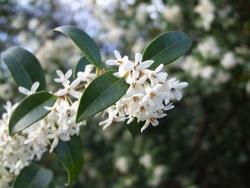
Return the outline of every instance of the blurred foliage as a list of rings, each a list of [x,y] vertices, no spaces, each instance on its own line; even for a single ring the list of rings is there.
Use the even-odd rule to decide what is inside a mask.
[[[36,53],[47,73],[47,80],[52,81],[56,69],[60,68],[64,70],[71,68],[80,59],[80,54],[70,42],[63,37],[52,34],[50,30],[58,25],[67,24],[77,25],[93,36],[102,48],[103,56],[108,57],[115,48],[121,49],[124,53],[131,54],[145,46],[145,42],[166,30],[181,30],[189,34],[194,40],[193,49],[188,53],[191,57],[196,59],[201,67],[212,67],[213,73],[207,77],[202,73],[192,74],[195,68],[183,68],[187,62],[178,62],[167,67],[168,72],[177,74],[180,79],[188,81],[189,85],[182,102],[176,103],[176,108],[170,112],[158,127],[149,129],[144,133],[134,138],[130,135],[125,126],[117,124],[104,131],[99,127],[97,120],[90,120],[86,126],[82,128],[85,164],[82,175],[73,187],[156,187],[193,188],[197,187],[240,188],[250,187],[250,119],[249,115],[250,105],[250,2],[246,0],[215,0],[211,1],[216,9],[214,14],[215,18],[211,24],[211,29],[207,30],[197,25],[199,18],[195,8],[199,2],[195,0],[188,1],[178,0],[163,1],[163,4],[171,6],[176,5],[181,8],[181,17],[174,16],[174,22],[165,18],[163,12],[156,11],[155,18],[153,13],[145,12],[146,5],[155,4],[150,1],[135,1],[134,5],[129,5],[124,9],[121,5],[122,1],[113,3],[114,9],[108,10],[95,3],[72,10],[59,0],[31,1],[0,0],[0,52],[12,45],[21,45]],[[15,101],[17,89],[10,79],[5,67],[1,65],[0,84],[0,105],[6,100]],[[217,58],[204,57],[197,47],[207,36],[212,36],[220,48],[220,52]],[[65,180],[65,174],[62,168],[53,156],[45,155],[42,163],[56,173],[56,180],[58,187],[63,187]],[[229,69],[222,66],[223,54],[231,51],[240,59],[240,63]],[[94,26],[84,21],[86,20],[100,27],[97,31]],[[85,1],[74,1],[78,7]],[[219,76],[222,71],[223,75],[222,82]],[[50,88],[57,87],[51,83]],[[230,75],[226,80],[225,75]],[[76,17],[77,13],[80,18]]]

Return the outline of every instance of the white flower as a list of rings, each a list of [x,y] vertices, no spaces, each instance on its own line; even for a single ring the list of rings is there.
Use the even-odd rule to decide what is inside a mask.
[[[142,62],[143,58],[142,54],[137,52],[135,55],[135,65],[139,67],[136,68],[139,70],[145,69],[150,67],[154,62],[153,60],[149,60],[143,61]]]
[[[151,19],[157,19],[159,15],[159,13],[162,13],[164,11],[165,7],[163,2],[161,1],[163,0],[152,0],[151,5],[150,3],[147,7],[147,12],[148,12]]]
[[[201,64],[201,63],[202,62],[198,61],[198,59],[192,56],[188,56],[186,57],[185,57],[184,61],[181,66],[182,66],[182,68],[185,72],[189,73],[192,77],[196,77],[200,75],[201,67],[202,69]]]
[[[213,37],[209,37],[203,41],[200,43],[199,43],[197,48],[198,50],[204,58],[218,58],[220,54],[220,48],[219,48],[217,43],[215,39]]]
[[[182,89],[188,86],[188,83],[186,82],[180,82],[177,80],[175,79],[177,78],[172,78],[174,79],[170,79],[168,82],[168,86],[167,87],[169,88],[170,92],[170,98],[175,99],[179,101],[182,97],[182,94],[181,89]]]
[[[202,66],[202,63],[198,61],[199,60],[192,56],[188,56],[184,59],[184,63],[182,63],[181,68],[183,68],[185,72],[188,72],[191,76],[196,77],[200,76],[201,78],[205,79],[209,79],[213,78],[214,73],[215,75],[215,70],[212,66],[208,65],[206,66]]]
[[[112,106],[107,109],[108,117],[107,119],[99,123],[99,125],[104,125],[103,128],[103,130],[110,126],[115,120],[117,117],[118,110],[117,110]]]
[[[110,60],[106,61],[107,64],[113,66],[119,66],[119,69],[117,74],[116,75],[116,76],[121,77],[125,76],[130,69],[133,65],[133,63],[128,60],[128,56],[126,56],[122,57],[120,53],[116,49],[114,52],[116,59],[117,60]]]
[[[119,157],[115,162],[115,167],[122,173],[127,173],[129,168],[129,166],[128,161],[126,157]]]
[[[77,99],[80,98],[81,94],[81,92],[76,91],[76,87],[80,84],[80,80],[74,80],[71,84],[65,85],[64,83],[64,88],[57,91],[56,94],[58,96],[62,96],[69,95]]]
[[[13,94],[13,90],[11,86],[11,84],[7,83],[2,83],[4,84],[0,84],[0,98],[1,98],[5,100],[7,100],[11,98]]]
[[[151,107],[151,111],[156,111],[164,107],[164,104],[161,102],[165,99],[169,98],[169,94],[166,92],[167,90],[164,92],[162,84],[158,84],[152,87],[147,87],[145,88],[146,94],[143,98],[141,102],[143,104],[149,105]]]
[[[201,17],[201,26],[206,30],[210,30],[211,26],[212,23],[215,17],[214,12],[215,12],[215,8],[213,4],[210,0],[200,0],[198,5],[195,8],[195,12],[197,12]]]
[[[231,76],[228,72],[221,70],[220,70],[216,73],[215,82],[216,83],[220,84],[218,83],[224,83],[228,81],[231,77]]]
[[[152,86],[154,86],[159,83],[161,83],[165,81],[168,75],[166,72],[161,72],[164,67],[164,66],[165,65],[161,64],[153,71],[148,71],[148,77]]]
[[[139,160],[140,164],[141,164],[146,168],[150,168],[152,165],[152,158],[151,154],[147,153],[148,154],[143,154],[145,155],[141,156]]]
[[[69,80],[72,75],[72,70],[67,71],[65,74],[60,70],[57,70],[56,72],[59,77],[60,78],[55,78],[54,81],[58,83],[60,83],[64,86],[68,86],[70,82]]]
[[[201,68],[200,72],[200,76],[204,79],[211,79],[215,71],[215,69],[211,66],[205,66]]]
[[[114,53],[114,54],[116,58],[116,60],[110,60],[106,61],[106,65],[107,64],[111,66],[115,66],[113,65],[119,66],[125,62],[128,61],[128,56],[126,56],[122,57],[119,51],[115,50]]]
[[[138,77],[140,73],[144,73],[144,70],[150,67],[154,62],[155,61],[151,60],[142,61],[143,59],[143,57],[141,53],[136,53],[135,55],[134,68],[133,66],[134,70],[130,70],[134,72],[135,72]]]
[[[63,74],[63,72],[59,70],[58,70],[56,71],[59,77],[59,78],[54,79],[55,81],[56,82],[61,83],[64,87],[64,88],[57,91],[56,94],[58,96],[62,96],[69,95],[75,98],[79,98],[81,95],[81,93],[77,91],[76,92],[76,87],[79,85],[81,80],[79,79],[74,80],[71,84],[69,79],[72,75],[72,70],[67,71],[66,74]]]
[[[121,63],[113,62],[120,69],[114,75],[118,77],[124,77],[127,84],[129,84],[129,87],[125,95],[112,106],[105,111],[106,114],[108,114],[108,118],[98,124],[105,126],[104,129],[109,126],[114,122],[127,120],[127,124],[129,124],[135,120],[138,122],[145,122],[141,129],[141,133],[150,125],[157,126],[159,123],[158,119],[165,117],[167,114],[165,112],[175,107],[170,103],[172,99],[179,100],[182,98],[182,94],[181,90],[187,86],[187,82],[180,82],[174,78],[169,80],[167,78],[167,73],[163,70],[164,65],[160,65],[154,70],[150,70],[149,68],[154,62],[153,60],[149,60],[143,61],[141,53],[136,53],[134,63],[127,58],[125,62]],[[129,62],[127,67],[121,71],[120,67],[123,67],[126,62]],[[121,60],[121,55],[116,54],[117,58]]]
[[[145,92],[145,90],[143,86],[141,85],[146,81],[147,77],[146,75],[142,76],[142,77],[138,79],[132,78],[134,79],[130,79],[126,82],[130,84],[130,85],[127,91],[127,95],[129,96],[133,96],[135,94],[140,94],[138,93],[144,94]]]
[[[182,19],[181,10],[181,9],[178,5],[175,5],[171,6],[166,6],[165,11],[163,13],[164,18],[169,22],[174,23],[180,23]]]
[[[78,135],[80,130],[80,126],[85,124],[87,122],[83,122],[78,124],[75,123],[76,114],[79,103],[79,97],[80,93],[74,89],[80,85],[78,84],[84,84],[84,86],[92,81],[96,77],[94,73],[90,73],[93,67],[87,65],[84,72],[80,72],[77,78],[71,82],[69,80],[72,74],[71,70],[64,75],[61,71],[57,71],[59,78],[55,79],[55,81],[62,84],[64,88],[57,91],[55,93],[61,96],[68,95],[72,96],[77,99],[73,99],[66,97],[59,97],[52,107],[43,107],[51,112],[41,120],[28,127],[13,137],[10,137],[8,127],[10,118],[13,111],[18,104],[12,106],[9,101],[4,107],[6,111],[0,120],[0,165],[1,163],[0,172],[0,185],[3,184],[2,179],[3,177],[6,183],[11,182],[16,175],[18,175],[23,168],[28,165],[34,160],[40,160],[43,154],[49,149],[50,153],[54,150],[60,141],[68,141],[72,135]],[[20,87],[19,91],[27,95],[33,94],[39,88],[39,83],[35,81],[30,90]]]
[[[75,121],[77,109],[79,102],[77,101],[72,104],[71,104],[66,100],[62,98],[59,98],[53,107],[51,113],[50,112],[46,118],[46,120],[50,126],[49,126],[47,131],[48,137],[51,141],[50,152],[52,152],[57,145],[59,141],[60,140],[67,141],[69,140],[71,135],[79,134],[80,126],[84,124],[85,123],[76,124]]]
[[[24,94],[27,95],[27,96],[35,93],[39,87],[40,83],[37,81],[33,83],[30,90],[23,87],[20,87],[18,88],[19,92]]]
[[[222,66],[227,69],[233,68],[234,67],[241,62],[240,61],[240,60],[236,58],[234,53],[232,52],[228,52],[226,53],[225,53],[221,61]]]
[[[157,126],[159,123],[157,119],[153,117],[149,117],[151,118],[147,119],[145,123],[141,129],[141,134],[151,123],[153,126]]]
[[[167,172],[167,168],[163,165],[157,165],[154,169],[153,171],[153,175],[151,180],[150,183],[153,187],[157,187],[161,182],[164,174]]]
[[[129,79],[130,80],[136,79],[143,70],[149,67],[153,64],[153,60],[142,61],[142,54],[140,53],[136,53],[135,56],[135,61],[133,62],[132,63],[129,59],[128,61],[128,56],[124,56],[123,59],[118,51],[114,51],[117,60],[108,60],[106,63],[110,65],[115,65],[119,67],[118,72],[114,73],[114,75],[118,77],[122,77],[126,76],[126,79],[129,83]]]
[[[87,85],[91,82],[96,78],[96,74],[91,72],[94,70],[94,66],[92,65],[86,65],[85,70],[84,72],[78,72],[77,75],[77,80],[79,80],[81,82],[86,82],[87,84]]]
[[[250,82],[249,80],[246,84],[246,91],[249,96],[250,93]]]

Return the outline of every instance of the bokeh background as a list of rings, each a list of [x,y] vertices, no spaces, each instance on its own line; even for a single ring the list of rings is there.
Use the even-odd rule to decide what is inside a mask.
[[[180,80],[189,82],[189,87],[185,90],[184,99],[176,104],[176,108],[170,112],[157,128],[151,128],[141,135],[133,138],[124,125],[115,125],[104,131],[98,125],[98,119],[90,120],[87,126],[83,127],[81,135],[83,139],[85,164],[79,179],[72,187],[76,188],[85,187],[117,188],[134,187],[212,188],[250,188],[250,0],[119,0],[0,0],[0,53],[12,45],[19,45],[34,53],[40,61],[46,72],[46,76],[52,90],[57,86],[53,84],[56,69],[68,70],[74,66],[81,56],[80,52],[67,37],[53,33],[52,29],[61,25],[75,25],[83,29],[97,41],[102,50],[103,60],[113,56],[113,50],[117,49],[123,53],[132,56],[136,52],[141,52],[148,41],[165,31],[182,30],[192,37],[194,41],[192,48],[185,57],[179,59],[174,63],[166,67],[169,75],[177,76]],[[0,64],[0,100],[1,106],[7,100],[16,101],[20,99],[17,93],[17,88],[3,64]],[[58,187],[64,187],[66,176],[63,169],[54,157],[46,154],[41,163],[52,169],[56,175],[56,182]]]

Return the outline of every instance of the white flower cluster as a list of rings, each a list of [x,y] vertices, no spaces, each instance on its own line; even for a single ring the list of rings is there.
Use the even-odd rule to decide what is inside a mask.
[[[157,119],[165,117],[167,115],[166,112],[174,107],[171,101],[177,100],[179,101],[182,97],[182,92],[180,91],[188,85],[186,82],[180,82],[175,78],[167,79],[168,75],[163,69],[164,68],[163,64],[159,65],[155,70],[150,70],[149,67],[155,62],[152,60],[142,61],[142,54],[138,53],[135,54],[135,61],[133,62],[129,60],[127,56],[122,57],[118,51],[114,52],[116,59],[114,60],[109,60],[105,63],[112,66],[118,66],[118,72],[114,73],[115,76],[120,77],[124,77],[127,84],[129,84],[129,88],[124,96],[106,111],[108,114],[108,118],[100,123],[100,125],[104,125],[104,129],[110,125],[115,121],[122,121],[127,120],[127,124],[130,124],[133,120],[137,119],[137,122],[145,121],[145,123],[141,129],[141,132],[147,128],[151,124],[156,127],[159,123]]]
[[[223,56],[221,60],[221,64],[225,69],[229,69],[233,68],[238,64],[242,63],[242,61],[239,57],[238,59],[235,54],[234,53],[234,52],[229,51],[231,52],[226,52]]]
[[[60,141],[69,141],[71,136],[79,134],[80,126],[87,122],[83,122],[76,125],[75,120],[80,98],[83,91],[96,77],[96,73],[93,73],[94,65],[87,65],[84,72],[78,72],[75,79],[71,81],[72,73],[72,69],[65,73],[59,70],[55,71],[59,77],[53,80],[63,86],[54,93],[58,98],[53,107],[43,107],[50,112],[46,117],[39,121],[12,137],[9,134],[8,126],[12,113],[18,104],[12,106],[9,101],[5,107],[6,111],[0,120],[0,183],[1,187],[7,187],[9,182],[26,166],[33,160],[40,160],[43,154],[48,151],[52,152],[56,147]],[[141,129],[141,132],[151,124],[156,127],[159,124],[158,119],[167,116],[166,112],[174,107],[172,103],[175,100],[179,100],[183,97],[181,90],[188,85],[186,82],[179,82],[176,78],[168,79],[167,73],[163,70],[164,66],[161,64],[154,71],[148,68],[155,62],[152,60],[143,61],[141,53],[136,53],[134,61],[130,61],[127,55],[122,57],[118,51],[115,51],[116,60],[108,60],[106,64],[118,66],[118,72],[114,73],[115,77],[124,78],[129,87],[125,95],[114,105],[105,110],[108,114],[109,118],[99,123],[105,128],[110,125],[115,121],[123,121],[127,120],[128,124],[135,120],[145,122]],[[39,82],[35,82],[30,89],[19,87],[19,92],[27,95],[31,95],[35,93],[39,87]]]
[[[202,56],[203,57],[207,59],[212,58],[210,59],[217,58],[220,56],[221,50],[218,45],[216,39],[210,36],[208,37],[200,43],[198,44],[197,48],[200,53]]]
[[[212,78],[213,78],[214,74],[215,74],[215,70],[213,66],[209,65],[202,65],[201,61],[199,61],[196,57],[192,56],[188,56],[184,58],[184,62],[181,66],[181,67],[184,71],[188,73],[193,77],[199,77],[203,79],[208,80]]]
[[[172,5],[174,6],[166,6],[166,7],[163,13],[164,18],[169,22],[174,23],[178,23],[178,24],[180,23],[182,19],[182,15],[180,6],[176,5]]]
[[[215,8],[213,3],[209,0],[200,0],[198,5],[195,8],[195,12],[196,12],[200,15],[201,19],[200,25],[206,30],[210,30],[212,22],[214,21],[215,17]]]
[[[11,180],[13,180],[14,176],[18,175],[22,169],[26,166],[33,160],[39,160],[46,151],[52,152],[58,144],[59,140],[66,141],[70,140],[70,136],[79,134],[80,126],[84,124],[85,122],[78,124],[75,123],[76,114],[79,102],[79,97],[81,92],[78,91],[79,88],[84,88],[96,77],[95,73],[92,73],[93,67],[92,65],[87,65],[84,72],[78,72],[77,77],[74,81],[70,82],[69,80],[72,75],[72,71],[70,69],[65,75],[61,71],[57,71],[58,77],[54,81],[62,84],[63,88],[54,93],[59,96],[53,107],[46,107],[44,108],[51,111],[45,118],[25,129],[20,133],[12,137],[9,135],[8,126],[11,114],[17,105],[16,103],[13,107],[9,101],[5,107],[6,111],[2,116],[0,123],[0,181],[2,185],[1,187],[6,187]],[[20,92],[29,95],[35,93],[39,86],[39,82],[35,82],[30,90],[22,87],[18,88]]]

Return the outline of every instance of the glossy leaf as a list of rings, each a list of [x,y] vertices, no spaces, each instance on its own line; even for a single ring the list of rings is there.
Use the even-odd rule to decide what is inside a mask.
[[[101,56],[100,51],[97,45],[93,39],[86,33],[80,29],[76,27],[72,26],[62,26],[60,27],[54,29],[54,30],[62,33],[69,37],[81,50],[85,55],[89,61],[98,67],[102,66],[101,65]]]
[[[114,71],[108,71],[97,78],[87,87],[81,98],[78,110],[77,115],[76,121],[79,122],[84,120],[90,117],[107,108],[113,104],[121,98],[126,92],[128,88],[128,86],[123,78],[118,78],[113,76]]]
[[[185,33],[181,32],[166,32],[168,33],[164,33],[156,38],[147,45],[144,51],[143,56],[143,60],[147,60],[151,59],[155,61],[151,68],[156,68],[158,65],[163,64],[165,65],[170,63],[186,53],[190,48],[192,44],[192,41]]]
[[[6,64],[11,74],[18,86],[21,86],[30,89],[32,85],[36,80],[40,83],[39,90],[44,90],[46,87],[46,83],[44,75],[43,70],[38,60],[33,54],[26,50],[20,47],[12,47],[3,52],[1,56],[2,61]]]
[[[76,66],[75,65],[74,74],[74,78],[78,77],[77,76],[77,73],[81,71],[82,73],[85,69],[86,65],[90,64],[90,63],[86,57],[82,57],[78,62]]]
[[[46,115],[50,112],[43,107],[48,106],[53,106],[56,101],[57,97],[47,92],[43,91],[42,91],[31,95],[27,97],[15,108],[10,119],[9,126],[9,132],[11,136],[21,131],[46,116]]]
[[[41,167],[35,164],[32,164],[27,167],[25,167],[17,177],[14,183],[14,184],[13,188],[54,188],[53,175],[52,171],[48,169]]]
[[[82,145],[81,140],[79,136],[74,136],[72,137],[71,137],[70,141],[65,142],[63,141],[59,141],[59,143],[55,149],[55,153],[58,159],[62,164],[67,172],[68,176],[68,180],[67,184],[69,185],[70,184],[75,180],[77,179],[80,173],[83,166],[83,158]]]

